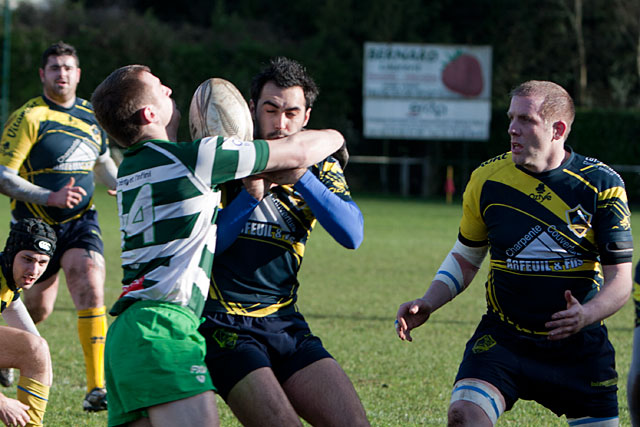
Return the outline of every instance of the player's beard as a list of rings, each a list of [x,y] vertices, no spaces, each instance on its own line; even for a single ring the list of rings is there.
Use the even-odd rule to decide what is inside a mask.
[[[69,84],[63,85],[65,86],[60,86],[54,82],[53,84],[47,84],[45,89],[45,95],[53,101],[59,103],[63,103],[71,99],[75,98],[75,93],[76,87]]]

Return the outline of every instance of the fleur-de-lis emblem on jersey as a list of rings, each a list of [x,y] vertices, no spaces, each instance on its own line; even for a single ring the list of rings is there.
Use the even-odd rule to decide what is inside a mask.
[[[588,213],[581,205],[579,205],[567,211],[566,212],[567,227],[579,238],[583,238],[591,227],[592,214]]]
[[[535,191],[539,194],[541,194],[545,192],[545,187],[544,183],[540,183],[536,188]]]

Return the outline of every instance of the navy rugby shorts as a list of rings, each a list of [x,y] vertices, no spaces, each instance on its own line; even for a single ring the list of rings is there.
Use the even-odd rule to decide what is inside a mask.
[[[618,377],[615,367],[615,353],[604,326],[593,326],[563,340],[551,342],[544,337],[520,334],[510,327],[485,315],[467,345],[456,379],[475,378],[486,381],[497,387],[505,398],[507,411],[518,399],[533,400],[543,405],[559,416],[563,414],[569,418],[592,417],[618,417],[617,381]]]
[[[217,313],[205,314],[205,322],[201,325],[199,330],[206,340],[207,352],[205,360],[215,387],[220,395],[226,400],[230,391],[241,379],[254,370],[265,367],[271,368],[279,382],[283,383],[296,372],[321,359],[332,357],[324,348],[320,339],[312,334],[303,316],[299,313],[275,317],[254,317]]]
[[[101,230],[98,223],[98,214],[96,210],[90,209],[78,218],[61,224],[57,224],[52,226],[57,236],[56,249],[51,259],[45,272],[36,283],[41,282],[56,274],[60,270],[61,266],[60,262],[63,255],[68,249],[77,248],[91,250],[100,253],[102,256],[104,252],[104,246],[101,235]]]

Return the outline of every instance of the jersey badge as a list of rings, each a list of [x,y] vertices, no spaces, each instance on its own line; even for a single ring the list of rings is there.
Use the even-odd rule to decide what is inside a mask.
[[[589,213],[580,205],[577,206],[565,212],[568,225],[567,225],[570,230],[579,238],[583,238],[591,227],[592,214]]]
[[[91,126],[90,131],[93,136],[95,142],[99,145],[101,145],[102,141],[101,133],[100,128],[96,125],[95,124]]]

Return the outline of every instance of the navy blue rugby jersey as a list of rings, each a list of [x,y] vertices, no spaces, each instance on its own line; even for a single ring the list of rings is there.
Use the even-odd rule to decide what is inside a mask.
[[[297,275],[300,268],[309,236],[317,221],[310,208],[298,192],[291,186],[284,185],[273,188],[269,195],[262,200],[252,213],[237,239],[229,248],[214,259],[211,288],[205,308],[205,312],[220,312],[255,317],[286,314],[296,311],[297,290],[299,286]],[[343,199],[351,201],[350,193],[340,164],[330,156],[324,161],[311,167],[312,171],[328,189]],[[241,182],[223,186],[223,205],[230,203],[241,188]]]
[[[11,205],[13,218],[38,217],[50,224],[62,223],[77,218],[92,206],[94,183],[93,169],[97,158],[108,150],[108,137],[99,125],[89,102],[78,97],[71,108],[65,108],[50,101],[43,96],[39,96],[28,101],[11,115],[5,125],[0,146],[0,164],[18,172],[19,176],[36,185],[54,191],[60,190],[73,177],[77,186],[81,186],[88,193],[75,208],[65,209],[23,202],[12,199]]]
[[[565,290],[569,290],[583,304],[598,292],[603,283],[602,266],[599,248],[608,242],[631,241],[630,213],[623,181],[615,171],[596,159],[586,157],[571,151],[569,160],[556,169],[538,174],[534,174],[514,164],[509,152],[482,163],[473,173],[463,196],[463,215],[460,226],[460,240],[470,246],[490,245],[490,270],[486,284],[488,314],[523,332],[544,335],[548,333],[544,325],[555,312],[566,309]]]

